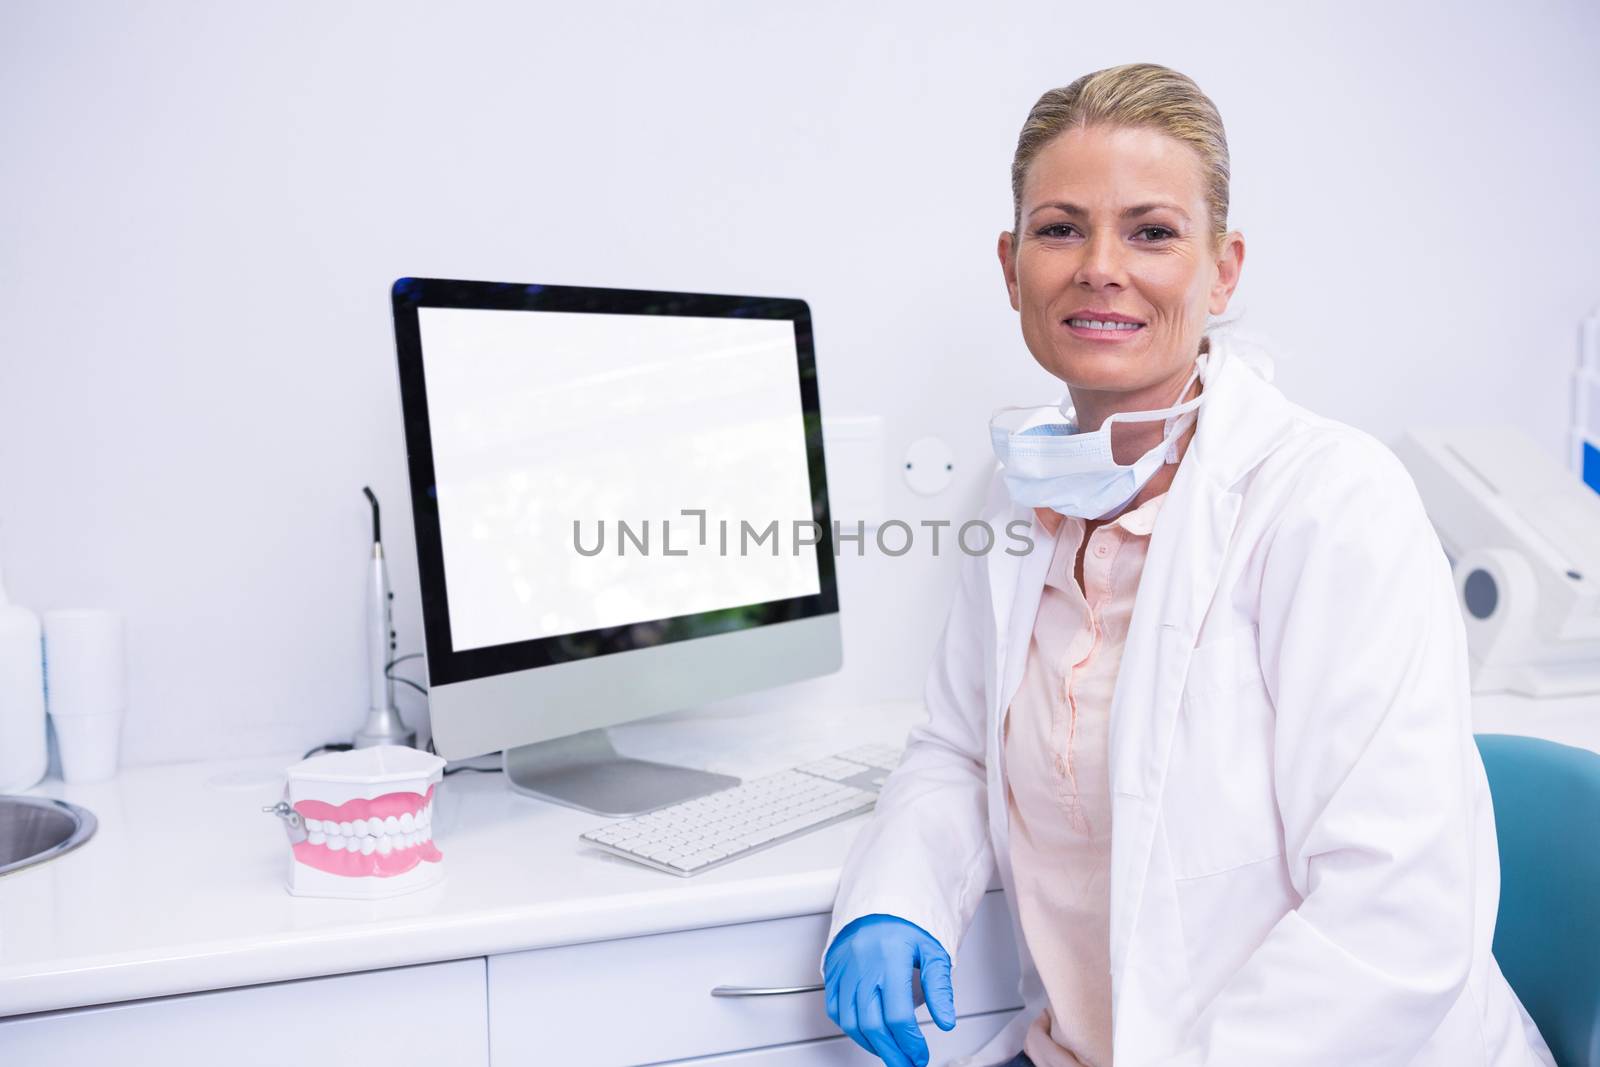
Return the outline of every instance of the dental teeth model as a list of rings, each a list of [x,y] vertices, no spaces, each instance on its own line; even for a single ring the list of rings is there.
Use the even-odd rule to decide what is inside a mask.
[[[390,877],[408,872],[421,862],[438,862],[441,857],[431,838],[432,785],[425,794],[391,792],[370,800],[352,800],[336,808],[323,801],[302,800],[293,807],[303,817],[307,838],[294,846],[296,859],[319,870],[348,877],[373,876]]]
[[[287,889],[293,894],[368,899],[407,893],[437,882],[443,875],[442,854],[433,841],[435,790],[443,775],[444,759],[407,747],[383,745],[311,757],[287,769],[285,800],[267,810],[283,818],[292,847]]]

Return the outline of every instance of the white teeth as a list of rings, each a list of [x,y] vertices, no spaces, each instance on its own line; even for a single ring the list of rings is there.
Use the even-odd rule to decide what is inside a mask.
[[[375,852],[384,855],[417,845],[432,838],[426,828],[419,827],[411,831],[350,837],[326,833],[321,831],[309,833],[306,839],[310,845],[324,845],[332,852],[349,851],[369,855]]]
[[[307,844],[326,847],[329,851],[387,855],[431,841],[432,802],[419,809],[396,816],[374,817],[344,821],[304,819]]]
[[[431,841],[431,806],[396,817],[362,819],[342,824],[328,820],[318,823],[319,829],[308,831],[307,840],[313,845],[324,845],[333,852],[348,851],[369,855],[375,852],[386,855]],[[345,824],[350,827],[350,833],[339,832]]]
[[[1070,324],[1076,327],[1100,330],[1120,330],[1124,331],[1138,329],[1141,324],[1082,319],[1068,319]]]

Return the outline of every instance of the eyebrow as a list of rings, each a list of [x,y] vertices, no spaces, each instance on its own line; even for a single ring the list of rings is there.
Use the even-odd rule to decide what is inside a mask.
[[[1131,219],[1162,209],[1174,211],[1187,222],[1190,217],[1177,205],[1167,202],[1153,202],[1132,206],[1121,212],[1121,219]],[[1054,208],[1070,216],[1083,217],[1088,213],[1077,205],[1068,202],[1052,201],[1040,205],[1030,212],[1029,218],[1040,211]]]

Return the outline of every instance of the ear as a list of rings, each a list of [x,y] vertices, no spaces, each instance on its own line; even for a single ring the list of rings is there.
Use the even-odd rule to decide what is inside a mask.
[[[1013,232],[1003,230],[998,237],[997,252],[1000,260],[1012,309],[1020,312],[1020,302],[1016,271],[1015,242]]]
[[[1216,280],[1211,290],[1208,309],[1210,314],[1217,315],[1224,313],[1240,279],[1245,250],[1244,239],[1241,232],[1233,231],[1226,235],[1216,262],[1217,273]]]

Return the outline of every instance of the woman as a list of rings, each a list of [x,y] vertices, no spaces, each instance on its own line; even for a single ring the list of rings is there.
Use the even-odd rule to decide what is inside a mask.
[[[1155,64],[1133,64],[1100,71],[1043,96],[1027,119],[1013,163],[1014,229],[998,239],[1007,290],[1034,359],[1068,386],[1074,412],[1000,412],[991,427],[1001,467],[984,514],[992,528],[1031,522],[1033,552],[968,557],[925,692],[928,710],[845,863],[823,963],[830,1017],[891,1067],[926,1064],[928,1051],[911,1012],[914,964],[935,1023],[952,1027],[951,956],[997,867],[1017,934],[1025,1008],[971,1063],[1075,1067],[1174,1065],[1553,1065],[1550,1053],[1490,954],[1498,891],[1498,857],[1487,781],[1471,733],[1465,639],[1447,563],[1404,468],[1377,440],[1289,403],[1206,321],[1225,311],[1245,259],[1243,236],[1226,230],[1229,170],[1223,126],[1212,103],[1189,78]]]

